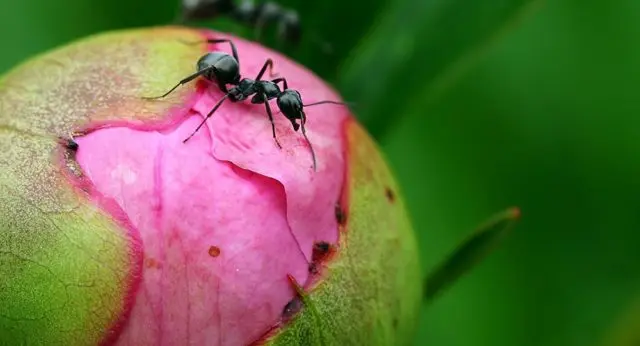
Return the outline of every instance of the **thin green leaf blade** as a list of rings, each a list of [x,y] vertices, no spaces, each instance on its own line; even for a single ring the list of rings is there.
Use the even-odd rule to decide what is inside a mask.
[[[513,226],[520,216],[520,210],[514,207],[506,210],[494,216],[473,232],[442,262],[430,273],[426,279],[424,287],[424,293],[426,301],[430,302],[441,292],[446,289],[483,260],[488,254],[492,252],[509,233]]]

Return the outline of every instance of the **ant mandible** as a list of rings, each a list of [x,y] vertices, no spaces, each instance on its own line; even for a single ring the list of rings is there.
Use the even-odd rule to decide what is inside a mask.
[[[326,100],[304,105],[300,94],[297,90],[289,89],[285,78],[277,78],[269,81],[261,79],[268,68],[272,76],[273,63],[272,59],[267,59],[255,79],[241,78],[240,73],[240,65],[236,47],[232,41],[227,39],[209,39],[206,43],[229,43],[232,51],[232,56],[222,52],[215,51],[207,53],[198,60],[197,67],[197,72],[183,79],[163,95],[155,97],[145,97],[145,99],[156,99],[166,97],[178,87],[191,81],[199,76],[216,83],[219,89],[225,94],[210,111],[199,125],[182,143],[186,143],[206,122],[227,98],[233,103],[245,101],[251,96],[250,103],[255,104],[264,104],[272,129],[272,136],[277,146],[281,149],[282,147],[277,138],[275,128],[275,124],[269,101],[275,99],[280,111],[291,123],[294,131],[301,129],[304,137],[309,146],[312,157],[314,172],[317,168],[316,157],[312,145],[306,133],[306,115],[304,111],[304,106],[311,106],[323,104],[330,104],[345,105],[345,103]],[[279,88],[278,83],[283,83],[283,89]],[[228,84],[233,85],[230,89],[226,88]],[[299,125],[295,120],[300,120]]]

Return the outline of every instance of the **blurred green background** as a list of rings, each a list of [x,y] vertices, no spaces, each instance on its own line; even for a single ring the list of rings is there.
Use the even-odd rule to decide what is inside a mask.
[[[381,144],[400,180],[418,233],[425,271],[438,261],[477,224],[495,212],[512,205],[520,205],[524,217],[508,240],[491,256],[432,305],[425,306],[415,344],[455,346],[470,345],[600,345],[627,309],[637,304],[640,291],[640,105],[635,94],[640,88],[640,0],[595,1],[589,0],[401,0],[337,1],[281,0],[282,4],[301,9],[306,37],[299,48],[280,47],[287,53],[335,85],[347,100],[357,102],[357,115]],[[26,57],[83,36],[110,29],[166,24],[174,18],[179,5],[173,0],[70,0],[66,4],[44,0],[1,2],[0,39],[4,48],[0,57],[0,71],[6,71]],[[251,37],[251,30],[220,19],[208,25]],[[334,53],[323,53],[320,40],[330,42]],[[265,44],[278,47],[272,34],[266,34]],[[640,330],[640,324],[618,327],[628,331]]]

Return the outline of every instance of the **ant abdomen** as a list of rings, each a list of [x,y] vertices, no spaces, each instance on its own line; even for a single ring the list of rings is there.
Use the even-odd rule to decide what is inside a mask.
[[[213,67],[213,69],[210,69],[203,73],[203,76],[210,81],[221,81],[229,84],[233,84],[237,83],[240,76],[238,61],[233,57],[222,52],[215,52],[215,51],[206,54],[199,59],[197,63],[197,70],[200,71]]]

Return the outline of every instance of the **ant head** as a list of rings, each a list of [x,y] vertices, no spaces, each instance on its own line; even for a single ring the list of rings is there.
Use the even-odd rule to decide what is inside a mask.
[[[202,74],[205,78],[211,81],[216,81],[222,84],[236,84],[240,81],[239,64],[237,60],[232,56],[222,52],[213,51],[215,52],[210,52],[202,56],[197,63],[197,70],[200,71],[207,69],[208,71]]]
[[[300,93],[298,91],[291,89],[286,89],[279,95],[277,99],[277,103],[278,107],[285,117],[291,121],[295,130],[297,130],[298,126],[295,122],[296,119],[304,119],[303,104]]]

